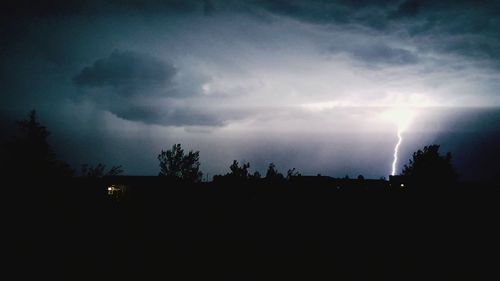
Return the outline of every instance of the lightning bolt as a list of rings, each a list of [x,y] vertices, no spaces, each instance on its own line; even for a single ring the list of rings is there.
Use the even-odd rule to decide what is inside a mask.
[[[398,129],[397,134],[398,140],[394,148],[393,160],[392,165],[391,175],[393,175],[393,177],[396,173],[396,168],[398,159],[398,155],[399,147],[401,144],[403,140],[402,136],[402,132],[403,132],[402,128],[398,126]]]
[[[399,156],[399,150],[401,145],[403,141],[403,133],[408,129],[412,122],[416,114],[415,110],[409,107],[405,106],[399,106],[386,111],[384,114],[385,119],[396,125],[397,129],[397,142],[394,147],[393,158],[390,175],[393,176],[397,174],[396,169],[397,171],[397,167]]]

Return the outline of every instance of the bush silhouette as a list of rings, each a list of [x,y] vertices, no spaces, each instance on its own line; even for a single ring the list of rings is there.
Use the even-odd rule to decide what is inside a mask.
[[[123,173],[123,170],[121,165],[117,166],[113,166],[106,172],[105,173],[106,165],[102,164],[103,163],[98,163],[98,165],[94,166],[93,166],[86,164],[82,165],[81,170],[82,177],[93,178],[98,178],[110,176],[115,176],[119,175]]]
[[[302,175],[295,169],[297,168],[292,168],[287,171],[287,174],[286,178],[287,180],[291,180],[294,177],[298,177]]]
[[[158,157],[159,162],[160,170],[159,176],[165,176],[174,178],[182,180],[188,182],[197,182],[201,181],[202,173],[199,169],[200,165],[199,158],[199,151],[194,152],[189,150],[188,154],[184,154],[184,150],[181,148],[181,144],[174,144],[170,150],[164,151],[162,150]]]
[[[249,175],[249,178],[253,180],[257,180],[261,179],[262,176],[261,175],[258,171],[255,171],[253,174]]]
[[[284,176],[280,173],[278,172],[274,163],[270,163],[268,167],[268,169],[265,176],[266,180],[274,181],[279,180],[283,180],[284,178]]]
[[[213,179],[215,181],[232,182],[236,182],[240,183],[250,181],[255,182],[261,179],[261,174],[256,170],[253,174],[249,170],[250,166],[250,162],[243,163],[241,167],[237,160],[233,160],[233,162],[230,166],[230,172],[224,175],[215,175]]]
[[[230,167],[231,172],[227,175],[230,177],[237,179],[245,180],[249,178],[250,176],[248,169],[250,168],[250,163],[243,163],[243,164],[240,168],[238,161],[236,160],[234,160],[232,165]]]

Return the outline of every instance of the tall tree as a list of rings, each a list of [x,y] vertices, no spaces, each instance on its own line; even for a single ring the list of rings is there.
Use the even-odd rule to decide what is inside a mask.
[[[407,177],[411,182],[425,184],[448,184],[456,181],[456,174],[451,163],[452,157],[451,153],[449,152],[444,155],[440,155],[439,150],[440,146],[435,144],[426,146],[424,148],[413,153],[412,158],[406,166],[405,164],[402,174]]]
[[[2,171],[11,176],[42,177],[44,178],[72,176],[73,172],[69,165],[57,158],[55,153],[49,144],[47,139],[50,134],[46,127],[40,124],[34,109],[29,114],[28,118],[16,122],[18,131],[14,139],[4,145],[4,155],[2,163]]]
[[[158,157],[160,169],[159,176],[166,176],[179,179],[190,182],[197,182],[201,181],[202,173],[199,168],[200,167],[199,156],[199,151],[194,152],[190,151],[186,154],[184,154],[184,150],[182,149],[181,144],[174,144],[170,150],[164,151],[162,150]]]

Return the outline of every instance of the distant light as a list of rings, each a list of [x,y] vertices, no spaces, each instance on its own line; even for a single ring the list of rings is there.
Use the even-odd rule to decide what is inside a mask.
[[[405,187],[405,186],[402,182],[400,185],[401,187]]]
[[[113,195],[114,193],[119,191],[120,189],[115,186],[116,185],[112,185],[107,188],[108,192],[108,195]]]

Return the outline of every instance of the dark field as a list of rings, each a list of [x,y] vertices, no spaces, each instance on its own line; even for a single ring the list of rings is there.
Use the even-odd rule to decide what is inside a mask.
[[[19,279],[33,278],[54,278],[91,280],[104,278],[144,280],[152,279],[189,280],[250,280],[299,278],[305,280],[370,280],[376,278],[386,280],[497,280],[499,268],[498,188],[493,185],[476,185],[399,190],[371,186],[340,189],[322,182],[270,183],[209,183],[186,185],[143,177],[129,182],[125,193],[118,199],[107,194],[108,180],[95,181],[73,180],[61,183],[36,183],[11,185],[3,199],[5,208],[3,213],[7,219],[6,233],[8,269]]]

